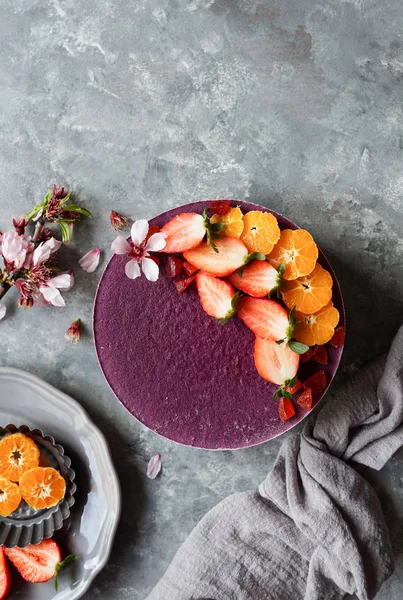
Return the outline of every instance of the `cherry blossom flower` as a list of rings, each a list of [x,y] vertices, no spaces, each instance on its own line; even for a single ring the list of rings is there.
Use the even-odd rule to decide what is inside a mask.
[[[2,303],[0,303],[0,320],[4,318],[6,314],[6,306]]]
[[[146,220],[140,220],[133,223],[131,230],[131,242],[127,241],[123,236],[118,236],[112,244],[112,251],[116,254],[126,254],[130,259],[125,266],[125,273],[130,279],[134,279],[140,276],[140,265],[147,279],[154,282],[158,279],[159,271],[159,267],[150,256],[149,252],[162,250],[166,246],[165,234],[160,232],[154,234],[147,240],[149,225]]]
[[[94,272],[97,267],[99,263],[100,257],[100,249],[96,248],[88,252],[79,260],[79,264],[86,272],[90,273]]]
[[[26,260],[30,258],[30,253],[33,248],[30,235],[26,234],[19,235],[17,231],[11,230],[3,234],[1,250],[4,258],[7,264],[12,266],[13,269],[19,269],[25,267]]]
[[[69,341],[76,343],[80,340],[81,336],[81,332],[80,327],[81,321],[79,318],[72,322],[70,326],[67,330],[65,334],[65,338]]]
[[[45,262],[49,260],[50,256],[58,250],[61,246],[62,242],[52,237],[46,241],[39,244],[33,253],[32,260],[32,265],[36,266]]]
[[[125,229],[128,225],[128,219],[124,216],[120,214],[115,211],[111,210],[110,213],[110,220],[111,226],[113,229],[117,231]]]
[[[72,287],[73,275],[70,273],[63,273],[48,280],[46,284],[39,286],[39,296],[34,300],[35,304],[42,306],[48,304],[59,307],[65,307],[65,302],[59,290],[67,291]]]

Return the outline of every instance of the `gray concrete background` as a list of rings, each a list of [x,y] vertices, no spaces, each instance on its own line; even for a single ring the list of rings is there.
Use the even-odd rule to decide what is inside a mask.
[[[335,387],[365,362],[387,348],[402,317],[403,299],[403,168],[403,5],[401,0],[271,0],[0,0],[0,222],[3,229],[9,226],[11,213],[25,213],[53,182],[67,185],[94,214],[94,220],[79,227],[65,257],[70,265],[91,247],[102,247],[104,265],[114,236],[107,222],[111,207],[133,218],[148,217],[178,204],[206,198],[238,198],[263,203],[311,230],[332,263],[343,287],[348,317],[348,344]],[[76,267],[76,287],[66,295],[66,309],[35,309],[24,314],[16,308],[13,294],[5,296],[10,316],[1,323],[0,363],[30,370],[79,400],[106,435],[110,443],[123,488],[123,514],[110,562],[86,595],[86,600],[106,599],[143,600],[163,572],[182,540],[206,511],[229,493],[256,487],[274,461],[281,439],[245,451],[218,453],[190,450],[160,439],[129,418],[107,386],[97,365],[91,338],[92,303],[101,268],[89,277]],[[381,600],[398,600],[403,594],[403,451],[375,478],[392,524],[399,568],[377,597]],[[160,450],[163,456],[163,475],[149,482],[137,465]],[[65,329],[74,318],[82,317],[86,329],[83,341],[75,348],[62,339]]]

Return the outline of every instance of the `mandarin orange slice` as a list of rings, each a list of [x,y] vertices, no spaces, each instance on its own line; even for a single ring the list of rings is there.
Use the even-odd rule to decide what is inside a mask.
[[[338,323],[340,318],[339,311],[334,307],[331,301],[316,313],[308,315],[296,311],[295,316],[298,323],[294,331],[294,339],[309,346],[325,344],[330,341],[334,333],[334,330]]]
[[[243,213],[239,207],[231,207],[228,212],[223,215],[213,214],[209,221],[213,224],[216,223],[225,223],[226,227],[219,234],[228,237],[232,237],[239,238],[244,230]]]
[[[17,509],[21,501],[21,496],[19,486],[3,477],[0,477],[0,516],[5,517],[9,516],[13,512]]]
[[[264,254],[270,253],[280,237],[280,231],[276,217],[272,213],[257,211],[250,211],[243,216],[244,226],[241,239],[248,249],[249,253],[256,252],[260,252]]]
[[[283,277],[286,280],[293,280],[299,277],[310,274],[315,267],[318,256],[318,248],[311,235],[308,231],[301,229],[294,230],[286,229],[281,232],[279,240],[267,257],[269,261],[274,267],[278,268],[280,264],[284,264],[286,268]]]
[[[6,435],[0,442],[0,476],[14,482],[18,482],[22,474],[28,470],[39,465],[40,452],[37,446],[33,440],[22,433]]]
[[[20,480],[20,491],[22,498],[26,501],[28,505],[37,510],[54,507],[64,497],[66,488],[66,483],[64,479],[57,470],[51,467],[36,467],[24,473]]]
[[[310,315],[317,312],[330,302],[332,295],[332,289],[333,281],[329,272],[324,269],[317,263],[311,274],[287,282],[287,287],[282,293],[283,300],[287,307],[291,309],[295,306],[296,310],[305,314]]]

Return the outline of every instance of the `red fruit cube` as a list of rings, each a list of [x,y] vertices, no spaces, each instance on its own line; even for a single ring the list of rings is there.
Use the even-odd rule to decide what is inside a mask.
[[[199,269],[187,261],[184,261],[182,264],[183,269],[184,269],[189,276],[193,275],[197,273]]]
[[[312,408],[312,391],[309,387],[302,392],[297,401],[297,404],[302,408],[306,410],[311,410]]]
[[[281,396],[278,408],[279,416],[282,421],[285,421],[289,419],[295,415],[295,410],[293,405],[290,399]]]
[[[149,241],[148,240],[153,234],[161,232],[159,227],[155,225],[150,225],[149,228],[145,241]]]
[[[173,278],[177,277],[180,273],[182,268],[182,264],[180,259],[176,257],[170,256],[168,256],[166,262],[165,267],[166,273],[169,278]]]
[[[213,201],[209,203],[209,208],[216,214],[220,215],[224,215],[229,212],[230,208],[231,208],[229,200],[216,200],[218,201]]]
[[[288,386],[285,387],[285,390],[291,394],[293,395],[302,388],[302,384],[300,380],[298,378],[295,385],[295,386],[291,388]]]
[[[333,336],[330,342],[331,343],[333,347],[337,348],[341,346],[344,342],[344,327],[342,326],[338,326],[340,327],[336,328]]]
[[[326,349],[323,345],[319,345],[314,348],[314,349],[312,353],[312,360],[319,363],[319,364],[326,365],[328,364],[328,354]]]
[[[306,352],[300,355],[300,361],[301,363],[308,362],[312,359],[312,350],[310,349],[309,348]]]
[[[326,387],[327,383],[327,379],[324,370],[320,370],[306,380],[303,384],[305,389],[310,388],[313,393],[321,393]]]
[[[160,264],[160,260],[157,256],[153,255],[151,255],[148,257],[152,260],[158,265]]]
[[[177,290],[179,294],[183,293],[195,279],[195,275],[179,280],[178,280],[174,282]]]

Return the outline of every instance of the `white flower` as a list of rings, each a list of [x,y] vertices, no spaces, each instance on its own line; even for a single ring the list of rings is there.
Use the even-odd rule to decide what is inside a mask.
[[[0,320],[4,318],[6,314],[6,306],[4,304],[0,303]]]
[[[14,269],[19,269],[25,266],[25,264],[30,255],[33,245],[31,241],[31,236],[25,233],[20,235],[14,230],[10,230],[3,234],[2,239],[1,251],[6,262],[12,265]]]
[[[59,290],[66,291],[72,287],[74,280],[72,273],[64,273],[47,281],[46,285],[39,286],[39,290],[40,294],[38,298],[35,299],[35,304],[42,305],[51,304],[58,307],[65,307],[65,302]]]
[[[39,244],[33,253],[32,264],[36,266],[45,262],[50,258],[51,254],[55,253],[59,249],[63,242],[57,240],[53,237],[48,240]]]
[[[149,223],[145,220],[140,220],[133,223],[131,230],[131,242],[129,242],[122,236],[118,236],[112,244],[112,251],[116,254],[127,254],[130,259],[126,264],[125,269],[125,273],[130,279],[134,279],[141,275],[140,265],[147,279],[154,282],[158,279],[159,271],[159,267],[150,256],[149,252],[156,252],[161,250],[166,246],[165,234],[160,232],[154,234],[146,241],[149,228]]]
[[[100,249],[97,248],[90,251],[85,254],[79,261],[79,265],[88,273],[92,273],[97,267],[99,263],[100,257]]]

